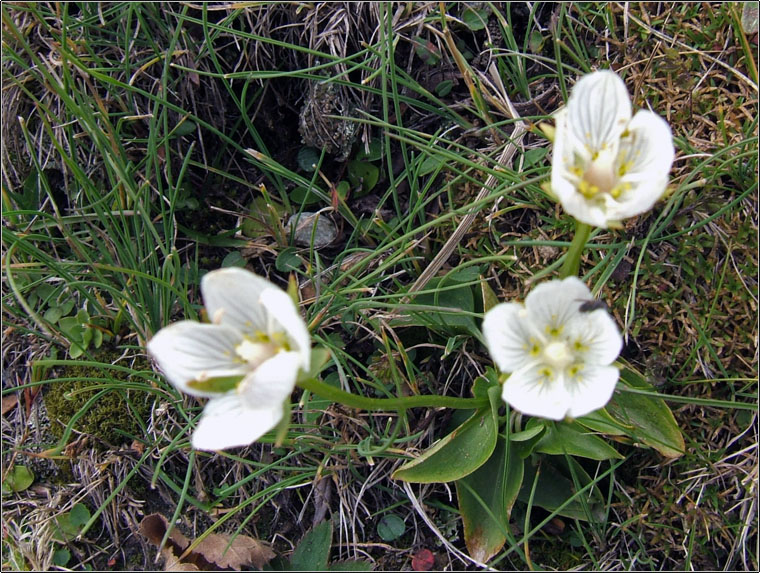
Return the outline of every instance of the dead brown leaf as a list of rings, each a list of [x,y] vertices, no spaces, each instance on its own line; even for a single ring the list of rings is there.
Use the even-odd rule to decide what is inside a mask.
[[[265,564],[276,555],[266,544],[248,536],[238,535],[233,539],[229,534],[209,534],[191,551],[185,557],[181,557],[191,541],[175,528],[170,534],[165,545],[161,550],[161,556],[165,560],[164,571],[204,571],[226,569],[240,571],[243,566],[252,565],[261,570]],[[163,515],[157,513],[146,516],[139,525],[139,531],[152,545],[159,546],[167,530],[168,522]]]
[[[274,557],[274,552],[262,543],[255,539],[244,535],[238,535],[230,541],[230,536],[225,534],[210,534],[196,547],[195,552],[201,554],[206,560],[223,568],[231,568],[239,572],[242,566],[252,564],[259,570]]]
[[[18,402],[18,398],[17,394],[11,394],[6,396],[2,397],[2,404],[1,411],[2,415],[4,415],[11,410],[16,406]]]

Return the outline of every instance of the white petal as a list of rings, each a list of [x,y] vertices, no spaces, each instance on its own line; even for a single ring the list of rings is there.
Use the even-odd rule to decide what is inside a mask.
[[[310,337],[304,321],[300,315],[296,306],[288,294],[277,288],[271,288],[262,292],[260,297],[261,303],[266,310],[269,316],[279,324],[278,330],[283,330],[295,345],[300,356],[296,359],[300,362],[300,367],[307,371],[310,367],[311,347]]]
[[[524,320],[525,310],[522,304],[515,303],[502,303],[493,307],[485,314],[482,326],[482,330],[486,345],[493,360],[502,372],[512,372],[518,369],[530,359],[531,340],[531,334]]]
[[[218,393],[211,393],[189,388],[186,384],[193,380],[201,380],[205,378],[237,375],[247,373],[246,365],[235,361],[235,347],[242,339],[241,333],[224,325],[203,324],[191,321],[182,321],[163,328],[148,342],[147,347],[151,355],[155,358],[168,381],[182,391],[195,396],[204,397],[218,396]]]
[[[532,364],[514,372],[505,382],[502,391],[502,398],[513,408],[524,414],[557,420],[563,419],[567,415],[569,404],[567,391],[561,377],[549,382],[543,379],[540,372],[540,365]]]
[[[592,298],[590,291],[584,283],[576,277],[568,277],[562,280],[553,280],[541,283],[533,289],[526,298],[525,305],[530,315],[530,319],[538,329],[547,334],[549,329],[559,329],[563,330],[576,314],[581,302]]]
[[[621,179],[629,188],[623,191],[617,200],[620,219],[643,213],[650,209],[663,194],[667,185],[668,177],[675,155],[670,127],[663,118],[647,110],[640,110],[629,123],[627,136],[621,139],[621,145],[618,158],[618,165],[627,167]]]
[[[610,314],[602,309],[585,313],[578,312],[567,326],[568,332],[568,337],[571,342],[578,342],[587,349],[579,354],[584,363],[595,365],[609,365],[618,357],[623,345],[623,341],[616,323]]]
[[[301,357],[299,352],[281,352],[264,362],[246,377],[237,388],[238,397],[247,408],[282,408],[282,404],[290,395],[294,389]]]
[[[619,370],[613,366],[587,366],[582,371],[578,380],[569,382],[567,386],[568,390],[567,414],[574,417],[582,416],[605,406],[612,396],[619,376]]]
[[[567,104],[569,128],[574,136],[583,142],[591,153],[616,147],[620,137],[631,118],[631,105],[628,92],[622,79],[612,71],[602,70],[584,76],[575,84]]]
[[[282,417],[283,412],[282,403],[275,407],[254,409],[245,407],[236,394],[231,394],[210,400],[206,405],[200,420],[192,437],[192,444],[194,448],[202,450],[217,450],[248,445],[276,426]]]
[[[207,273],[201,280],[201,289],[205,307],[212,322],[231,326],[238,329],[247,334],[253,334],[257,332],[267,332],[268,320],[266,311],[260,301],[260,296],[266,289],[278,288],[267,280],[255,274],[240,268],[225,268]]]
[[[576,155],[579,162],[585,165],[590,159],[590,154],[578,140],[572,136],[567,119],[567,109],[565,108],[555,113],[555,133],[552,154],[552,169],[551,178],[552,190],[560,199],[576,192],[577,185],[580,180],[578,176],[573,174],[570,170],[576,165]],[[556,191],[554,186],[560,186]]]
[[[556,187],[554,182],[552,182],[552,190],[560,197],[560,201],[564,210],[578,221],[601,228],[608,228],[610,221],[621,221],[621,217],[610,216],[609,211],[612,209],[617,209],[617,203],[611,201],[611,196],[604,194],[599,203],[590,201],[574,188],[572,194],[562,198],[555,192]],[[609,203],[614,203],[611,208],[605,203],[609,197]]]

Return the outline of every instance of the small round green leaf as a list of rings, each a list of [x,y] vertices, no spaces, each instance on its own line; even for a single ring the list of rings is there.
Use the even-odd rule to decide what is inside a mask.
[[[307,146],[300,149],[297,158],[298,165],[303,170],[310,173],[315,171],[317,169],[320,159],[320,152],[315,148]]]
[[[444,80],[437,84],[435,88],[436,94],[440,97],[444,97],[449,94],[452,90],[454,86],[454,82],[451,80]]]
[[[64,567],[68,564],[71,557],[71,554],[69,550],[65,548],[61,548],[56,550],[53,554],[53,563],[60,567]]]
[[[34,480],[34,474],[27,467],[20,465],[14,465],[3,483],[4,489],[6,488],[14,492],[20,492],[29,488]]]
[[[173,133],[174,136],[183,136],[188,135],[192,133],[196,130],[197,126],[194,122],[187,120],[178,125],[174,130]]]
[[[293,203],[301,205],[309,205],[317,203],[321,200],[317,195],[307,188],[302,186],[299,186],[290,191],[289,196]]]
[[[478,31],[484,29],[486,26],[489,14],[487,9],[481,9],[467,8],[462,15],[462,20],[471,31]]]
[[[239,267],[241,268],[245,267],[246,261],[242,256],[239,251],[235,250],[227,254],[224,258],[221,264],[221,268],[235,267]]]
[[[361,186],[362,193],[368,193],[374,188],[378,181],[380,173],[378,167],[368,162],[353,160],[348,163],[348,174],[349,180],[354,187]]]
[[[275,261],[275,266],[279,272],[288,272],[296,270],[302,266],[303,262],[301,258],[297,255],[296,249],[292,247],[288,247],[281,252],[277,257]]]
[[[368,153],[363,145],[356,155],[356,160],[367,161],[376,161],[382,158],[382,142],[376,138],[369,143],[369,149]]]
[[[394,514],[388,514],[381,518],[377,526],[377,534],[385,541],[392,541],[402,536],[406,529],[404,521],[398,516]]]

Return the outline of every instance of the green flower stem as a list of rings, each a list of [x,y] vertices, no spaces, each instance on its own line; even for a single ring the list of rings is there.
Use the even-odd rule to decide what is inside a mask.
[[[442,407],[456,409],[476,409],[490,405],[487,398],[461,398],[448,396],[430,395],[420,395],[397,398],[370,398],[349,393],[313,378],[301,380],[296,384],[303,389],[335,402],[351,407],[364,410],[402,410],[417,407]]]
[[[560,272],[560,280],[571,276],[578,276],[580,264],[581,255],[585,246],[591,231],[591,226],[576,220],[575,235],[568,251],[563,265]]]

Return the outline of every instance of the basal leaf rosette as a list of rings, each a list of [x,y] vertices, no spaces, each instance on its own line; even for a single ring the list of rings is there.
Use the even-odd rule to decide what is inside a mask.
[[[162,329],[148,342],[148,349],[169,382],[183,392],[199,398],[210,398],[192,437],[192,447],[202,450],[217,450],[248,445],[276,426],[282,418],[285,402],[293,391],[299,370],[308,371],[310,364],[310,338],[305,324],[291,298],[282,290],[267,280],[243,269],[229,268],[209,272],[201,279],[201,292],[211,324],[188,321],[177,322]]]
[[[603,307],[586,312],[584,304],[593,298],[587,286],[574,276],[560,280],[553,280],[540,284],[529,293],[524,304],[513,302],[496,305],[486,313],[482,327],[487,347],[495,363],[502,372],[510,373],[502,388],[502,397],[510,406],[524,414],[557,420],[581,416],[605,406],[613,394],[619,375],[618,369],[613,365],[622,347],[622,339],[614,320]]]
[[[565,108],[555,114],[556,123],[551,178],[551,189],[566,211],[580,222],[604,228],[618,226],[622,220],[649,210],[665,191],[674,154],[671,130],[666,121],[652,111],[640,110],[632,117],[630,99],[623,80],[612,71],[604,70],[586,75],[576,83]]]

